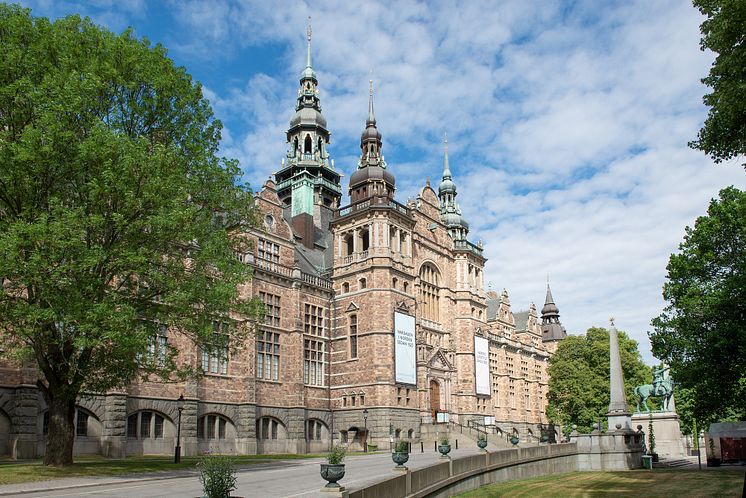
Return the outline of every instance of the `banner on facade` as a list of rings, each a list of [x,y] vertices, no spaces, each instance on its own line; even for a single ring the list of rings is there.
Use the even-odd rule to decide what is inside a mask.
[[[416,386],[416,361],[415,338],[415,320],[414,316],[409,315],[398,312],[394,312],[394,318],[395,340],[395,379],[397,383],[411,384]]]
[[[489,366],[488,341],[486,338],[475,336],[474,339],[475,363],[476,394],[486,395],[490,395],[490,379]]]

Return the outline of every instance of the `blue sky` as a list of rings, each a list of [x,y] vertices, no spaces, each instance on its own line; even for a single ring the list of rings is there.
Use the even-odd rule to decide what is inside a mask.
[[[668,256],[677,249],[685,230],[725,185],[746,188],[746,177],[737,162],[715,165],[701,153],[687,148],[707,114],[701,98],[707,89],[700,83],[714,57],[699,50],[701,17],[688,0],[586,1],[345,2],[113,1],[72,2],[22,1],[37,15],[55,18],[77,12],[118,33],[130,25],[137,35],[164,45],[172,58],[203,84],[217,116],[225,125],[221,152],[240,161],[247,181],[256,189],[278,168],[285,151],[284,134],[293,110],[299,75],[305,64],[307,16],[313,17],[313,64],[319,79],[323,110],[332,132],[331,154],[346,180],[356,164],[359,138],[367,112],[368,78],[374,78],[377,119],[387,163],[397,179],[397,198],[402,202],[419,191],[428,177],[436,186],[442,171],[443,134],[448,133],[451,166],[462,211],[471,225],[470,239],[483,241],[488,259],[486,279],[497,292],[507,287],[514,312],[543,303],[547,274],[565,326],[572,333],[581,333],[591,326],[606,326],[610,316],[639,343],[645,361],[653,363],[646,334],[650,320],[663,309],[661,293]]]

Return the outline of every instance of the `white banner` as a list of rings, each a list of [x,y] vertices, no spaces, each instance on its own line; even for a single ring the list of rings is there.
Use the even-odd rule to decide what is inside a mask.
[[[416,363],[415,340],[415,320],[414,316],[404,314],[395,311],[394,317],[395,339],[395,379],[397,383],[411,384],[416,386]]]
[[[476,394],[486,395],[490,395],[490,377],[489,368],[488,341],[485,337],[474,336],[475,365]]]

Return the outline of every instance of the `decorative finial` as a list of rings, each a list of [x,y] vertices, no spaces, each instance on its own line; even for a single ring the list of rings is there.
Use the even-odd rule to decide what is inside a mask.
[[[612,327],[616,326],[615,325],[615,319],[613,316],[609,318],[611,328]]]
[[[307,39],[309,43],[310,43],[312,35],[311,20],[311,16],[308,16],[307,36]]]
[[[369,93],[372,98],[373,95],[373,80],[371,79],[369,79]]]
[[[311,69],[311,37],[312,33],[311,22],[311,18],[312,17],[308,16],[307,37],[308,42],[307,45],[307,67]]]

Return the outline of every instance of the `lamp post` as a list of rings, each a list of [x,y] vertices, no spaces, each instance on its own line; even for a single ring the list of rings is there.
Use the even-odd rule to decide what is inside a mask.
[[[177,434],[177,439],[175,448],[174,463],[176,464],[180,463],[181,450],[180,441],[181,418],[185,405],[185,399],[182,393],[177,400],[178,417]]]
[[[367,408],[365,408],[362,413],[363,413],[364,421],[364,429],[365,433],[364,448],[364,452],[367,453],[368,451],[368,437],[367,424],[368,412]]]

